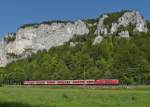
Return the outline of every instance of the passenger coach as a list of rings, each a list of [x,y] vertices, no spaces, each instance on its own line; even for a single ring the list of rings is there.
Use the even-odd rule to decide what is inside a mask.
[[[40,80],[28,81],[24,81],[24,85],[118,85],[119,84],[119,80],[117,79],[104,79],[102,80]]]

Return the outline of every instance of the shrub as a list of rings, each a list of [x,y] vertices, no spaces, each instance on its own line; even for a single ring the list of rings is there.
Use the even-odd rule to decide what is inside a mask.
[[[5,36],[4,39],[7,43],[12,42],[16,39],[16,34],[14,33],[8,33],[8,36]]]
[[[147,26],[149,33],[150,31],[150,21],[147,21]]]
[[[132,11],[130,10],[123,10],[119,12],[116,12],[105,14],[108,15],[108,19],[107,17],[104,21],[104,24],[107,29],[111,29],[112,23],[117,23],[118,19],[126,12]]]
[[[86,23],[89,24],[93,24],[98,22],[98,18],[96,19],[88,19],[82,20]]]
[[[104,25],[109,29],[110,29],[112,25],[111,24],[118,21],[118,17],[119,19],[124,13],[124,11],[119,12],[109,13],[107,14],[108,16],[109,17],[104,20]]]

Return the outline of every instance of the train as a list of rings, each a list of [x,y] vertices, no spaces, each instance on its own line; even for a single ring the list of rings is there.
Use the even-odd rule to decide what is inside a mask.
[[[117,79],[103,79],[99,80],[36,80],[28,81],[24,81],[24,85],[119,85],[119,80]]]

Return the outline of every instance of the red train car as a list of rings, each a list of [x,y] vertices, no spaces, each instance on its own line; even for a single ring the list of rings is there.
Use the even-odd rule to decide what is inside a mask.
[[[119,84],[119,80],[115,79],[109,79],[105,80],[95,80],[95,84],[98,85],[118,85]]]
[[[29,81],[24,81],[24,85],[118,85],[119,84],[119,80],[117,79],[104,79],[102,80],[43,80]]]

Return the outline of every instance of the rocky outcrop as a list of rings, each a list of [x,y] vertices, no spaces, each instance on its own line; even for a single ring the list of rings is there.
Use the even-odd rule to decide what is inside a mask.
[[[89,33],[89,30],[86,25],[83,21],[80,20],[73,23],[52,23],[51,25],[45,24],[41,24],[37,26],[39,27],[28,27],[19,29],[16,33],[16,38],[15,40],[8,43],[6,43],[6,41],[0,44],[0,53],[1,51],[0,58],[0,66],[5,66],[11,60],[9,60],[11,56],[9,55],[17,56],[21,58],[28,56],[29,54],[33,52],[35,53],[40,50],[47,50],[51,48],[56,46],[63,45],[64,43],[69,41],[75,35],[83,35]],[[9,59],[7,58],[8,56],[9,58]],[[5,46],[4,44],[5,42]]]
[[[104,26],[108,26],[106,25],[104,25],[104,21],[106,18],[110,18],[106,15],[104,15],[101,19],[100,17],[99,22],[97,26],[97,35],[102,34],[113,34],[117,32],[120,26],[122,26],[126,28],[126,27],[130,26],[134,26],[133,32],[134,31],[135,31],[147,33],[147,31],[148,31],[146,22],[143,17],[142,17],[138,11],[131,11],[127,12],[123,12],[125,13],[120,17],[118,18],[116,22],[112,22],[111,24],[111,28],[109,29]],[[108,32],[109,31],[111,32]]]
[[[100,36],[97,36],[94,40],[93,45],[96,45],[101,43],[103,39],[103,37],[99,35]]]
[[[129,38],[129,32],[127,31],[120,31],[122,32],[118,33],[119,37],[122,38]]]
[[[138,11],[131,11],[133,12],[128,12],[124,13],[124,15],[123,16],[119,18],[118,22],[118,26],[123,25],[125,27],[126,27],[130,24],[131,24],[135,26],[134,31],[143,32],[147,33],[148,29],[147,30],[146,22],[143,17],[142,17]]]
[[[5,46],[4,42],[4,39],[0,41],[0,67],[6,66],[7,62],[6,53],[5,54],[5,49],[4,44]]]
[[[107,34],[108,33],[108,29],[104,26],[104,20],[109,17],[107,15],[103,15],[99,20],[97,27],[96,33],[99,35],[102,34]]]
[[[66,42],[70,40],[74,35],[82,35],[88,33],[89,31],[85,24],[81,21],[78,21],[74,23],[76,24],[66,23],[68,24],[58,23],[53,23],[50,25],[46,25],[42,24],[37,28],[30,28],[20,29],[16,34],[16,39],[12,44],[8,44],[6,48],[8,54],[9,53],[13,53],[17,55],[21,55],[22,54],[27,50],[32,50],[33,52],[37,52],[38,50],[42,50],[46,49],[47,50],[51,48],[52,47],[62,45]]]

